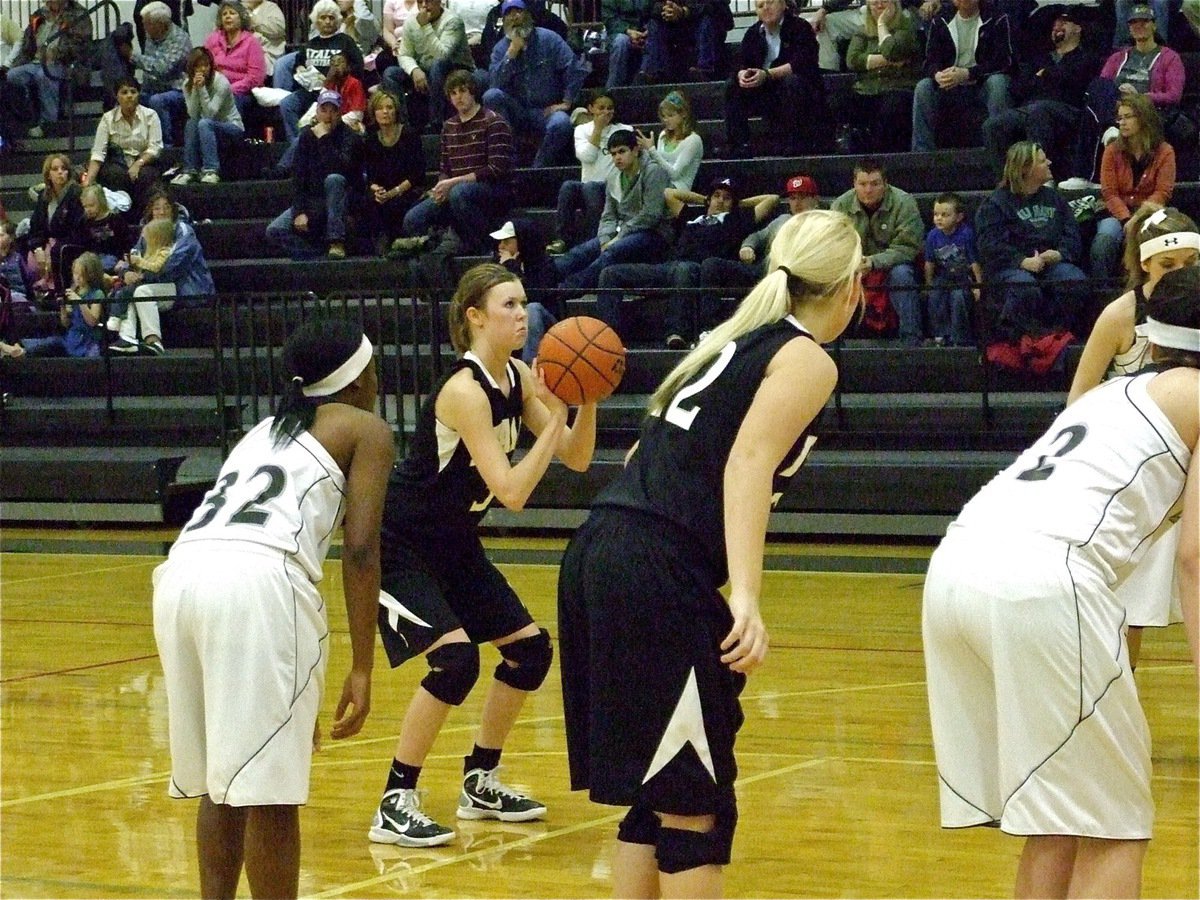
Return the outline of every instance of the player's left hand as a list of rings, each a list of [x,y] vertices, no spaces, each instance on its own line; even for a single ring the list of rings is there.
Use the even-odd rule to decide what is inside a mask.
[[[764,661],[769,646],[769,637],[760,613],[757,599],[733,593],[728,601],[733,615],[733,626],[720,646],[722,651],[721,662],[736,672],[748,675]]]
[[[368,715],[370,708],[371,679],[370,672],[351,669],[343,685],[343,690],[335,711],[335,721],[329,734],[336,740],[351,737],[360,731]]]
[[[313,754],[321,752],[321,733],[319,717],[314,723],[314,730],[312,742]]]
[[[565,422],[568,410],[567,404],[553,393],[546,384],[544,374],[538,364],[538,360],[534,358],[531,365],[531,373],[534,379],[535,387],[535,395],[546,407],[552,415],[560,416]]]

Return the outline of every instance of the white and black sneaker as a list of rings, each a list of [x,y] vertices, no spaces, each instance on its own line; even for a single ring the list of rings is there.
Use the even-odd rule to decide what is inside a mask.
[[[368,837],[372,842],[414,847],[436,846],[452,841],[455,836],[454,831],[435,822],[420,810],[420,797],[417,789],[394,789],[384,793],[381,803],[375,814]]]
[[[457,818],[470,820],[493,819],[508,822],[522,822],[542,818],[546,812],[545,805],[502,784],[497,777],[499,767],[490,770],[472,769],[465,775],[457,812]]]

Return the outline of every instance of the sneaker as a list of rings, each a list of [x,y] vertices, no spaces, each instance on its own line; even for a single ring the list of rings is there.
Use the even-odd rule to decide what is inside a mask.
[[[564,240],[560,239],[555,239],[545,246],[546,252],[550,255],[561,255],[566,253],[568,248]]]
[[[333,259],[344,259],[346,256],[346,252],[344,244],[339,241],[330,243],[327,254],[328,258]]]
[[[206,170],[201,174],[200,179],[201,183],[210,185],[220,183],[221,180],[219,175],[216,171],[210,170]]]
[[[121,320],[118,316],[111,316],[107,319],[106,326],[106,330],[114,332],[119,331]]]
[[[30,139],[40,139],[45,136],[45,132],[43,126],[39,124],[30,128],[27,133],[27,137]]]
[[[108,350],[112,352],[123,354],[135,354],[139,352],[141,344],[130,341],[124,338],[121,338],[108,345]]]
[[[465,775],[456,816],[461,819],[495,819],[507,822],[525,822],[543,817],[547,811],[545,805],[502,784],[497,777],[498,767],[491,770],[473,769]]]
[[[420,236],[416,237],[403,237],[397,238],[390,244],[389,257],[396,258],[415,255],[423,251],[430,240],[428,236]]]
[[[1094,183],[1083,177],[1074,177],[1058,183],[1058,188],[1062,190],[1095,190],[1100,188],[1100,185]]]
[[[670,350],[682,350],[687,348],[688,344],[685,338],[678,334],[670,334],[666,340],[666,347]]]
[[[441,845],[452,841],[455,835],[453,830],[440,825],[421,812],[419,792],[415,789],[394,789],[385,793],[375,815],[368,835],[371,842],[417,847]]]
[[[587,109],[583,107],[577,107],[571,112],[570,120],[573,127],[590,122],[591,117]]]
[[[153,341],[147,341],[143,342],[142,347],[152,355],[161,356],[165,353],[165,348],[160,340],[155,340]]]
[[[172,178],[170,183],[179,186],[189,185],[196,177],[194,173],[185,171]]]

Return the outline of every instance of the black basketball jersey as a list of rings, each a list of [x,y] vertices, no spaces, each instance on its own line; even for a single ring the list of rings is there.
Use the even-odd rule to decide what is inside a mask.
[[[724,530],[723,481],[726,462],[746,414],[771,360],[784,344],[800,335],[812,337],[792,316],[750,332],[727,344],[706,368],[678,390],[669,406],[659,415],[647,416],[641,428],[639,447],[622,473],[597,499],[595,506],[638,510],[673,522],[680,528],[664,530],[664,536],[681,531],[692,539],[686,553],[709,570],[721,585],[728,578]],[[800,436],[775,473],[772,503],[776,502],[815,442],[814,422]]]
[[[389,481],[383,523],[385,543],[390,533],[468,532],[472,534],[491,502],[492,496],[459,434],[437,420],[435,412],[436,402],[447,380],[467,368],[484,390],[490,403],[493,427],[500,445],[509,457],[515,448],[522,421],[522,387],[519,372],[511,360],[505,370],[512,389],[506,397],[477,356],[468,351],[439,382],[423,404],[413,439],[405,458],[395,467]]]

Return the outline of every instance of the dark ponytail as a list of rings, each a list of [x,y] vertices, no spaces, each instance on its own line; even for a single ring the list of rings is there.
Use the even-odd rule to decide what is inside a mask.
[[[363,331],[358,324],[340,319],[318,319],[305,323],[293,331],[283,348],[282,361],[285,383],[276,411],[271,433],[277,445],[282,444],[310,428],[314,420],[317,407],[331,397],[309,397],[304,395],[303,388],[317,383],[348,361],[362,345]]]
[[[1167,272],[1158,282],[1146,304],[1146,316],[1162,324],[1194,329],[1200,332],[1200,266],[1193,265]],[[1182,349],[1154,345],[1153,358],[1155,363],[1164,368],[1181,366],[1200,369],[1200,353]]]

